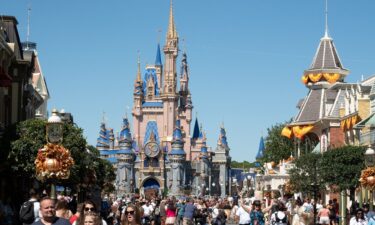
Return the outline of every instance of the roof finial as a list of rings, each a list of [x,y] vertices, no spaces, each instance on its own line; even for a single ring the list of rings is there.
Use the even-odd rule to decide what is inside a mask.
[[[162,29],[159,29],[157,30],[158,34],[158,44],[160,44],[161,37]]]
[[[105,111],[103,111],[102,118],[102,123],[105,124],[106,124],[106,120]]]
[[[177,38],[177,34],[174,22],[173,11],[173,2],[174,1],[170,0],[170,8],[169,23],[168,27],[167,38]]]
[[[27,29],[27,35],[26,40],[27,38],[26,42],[27,40],[27,49],[30,47],[28,46],[29,44],[30,28],[30,19],[31,11],[31,7],[29,4],[28,10],[28,14]]]
[[[137,81],[141,81],[141,76],[140,61],[140,53],[138,49],[137,53],[138,53],[137,65],[138,63],[137,77]]]
[[[327,38],[329,37],[328,32],[328,0],[325,0],[325,33],[324,37]]]

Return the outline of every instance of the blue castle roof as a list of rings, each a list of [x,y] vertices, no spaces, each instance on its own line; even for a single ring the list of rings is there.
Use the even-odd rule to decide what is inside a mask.
[[[147,93],[147,82],[149,79],[153,79],[154,87],[155,87],[155,91],[154,95],[157,96],[161,95],[160,94],[160,91],[158,87],[158,81],[156,73],[156,69],[154,68],[147,68],[144,77],[144,82],[143,89],[144,87],[143,93]]]
[[[153,135],[153,137],[158,144],[160,144],[159,134],[158,133],[158,129],[156,121],[148,121],[146,128],[146,131],[144,139],[144,144],[146,144],[151,139],[151,135]]]
[[[157,49],[155,64],[156,66],[160,66],[162,65],[161,54],[160,49],[160,45],[158,42]]]
[[[124,151],[120,153],[129,154],[134,154],[133,149],[132,151],[133,143],[132,137],[131,135],[129,122],[127,117],[123,119],[123,123],[122,128],[120,133],[119,142],[119,148]]]
[[[108,148],[109,146],[110,141],[109,138],[109,132],[106,128],[105,125],[105,123],[101,123],[100,129],[99,136],[97,139],[97,147],[103,147]]]
[[[168,154],[173,155],[184,155],[186,154],[184,150],[183,149],[184,145],[181,128],[180,124],[180,120],[176,120],[176,126],[173,133],[172,148],[171,152]]]
[[[219,140],[219,144],[223,146],[228,146],[226,134],[225,128],[223,127],[221,127],[220,132]]]
[[[264,154],[265,148],[265,146],[263,136],[262,136],[260,140],[258,151],[257,156],[256,154],[256,159],[262,158]]]
[[[199,124],[198,122],[198,118],[196,118],[193,131],[192,139],[198,139],[200,134]]]

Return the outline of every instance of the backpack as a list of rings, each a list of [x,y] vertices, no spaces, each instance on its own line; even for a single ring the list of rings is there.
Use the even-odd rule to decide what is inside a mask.
[[[27,201],[22,204],[22,205],[19,212],[19,217],[21,222],[24,223],[30,224],[34,222],[35,218],[34,211],[34,201]]]

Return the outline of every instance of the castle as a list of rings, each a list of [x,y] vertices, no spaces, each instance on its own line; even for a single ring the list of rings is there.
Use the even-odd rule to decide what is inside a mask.
[[[179,40],[174,21],[172,2],[171,1],[168,27],[165,46],[163,48],[165,63],[162,63],[160,44],[157,45],[155,65],[147,65],[142,79],[140,62],[138,58],[138,69],[134,86],[134,103],[132,111],[132,117],[134,134],[131,134],[128,117],[124,117],[121,131],[115,136],[113,129],[108,129],[103,121],[96,146],[100,153],[101,157],[110,161],[116,170],[116,183],[117,195],[137,192],[148,197],[162,194],[177,195],[190,194],[197,195],[215,195],[224,196],[229,194],[231,185],[230,172],[231,156],[230,158],[225,128],[220,127],[219,139],[215,150],[209,150],[206,144],[206,136],[196,118],[193,131],[191,128],[193,104],[189,87],[189,69],[186,52],[182,54],[181,69],[178,82],[177,77],[177,59],[179,52]]]

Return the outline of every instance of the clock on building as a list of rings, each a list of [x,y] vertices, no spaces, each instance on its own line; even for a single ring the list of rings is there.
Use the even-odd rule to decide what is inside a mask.
[[[144,150],[144,151],[146,155],[147,156],[152,158],[157,156],[158,155],[160,151],[159,146],[156,142],[149,142],[145,145]]]

